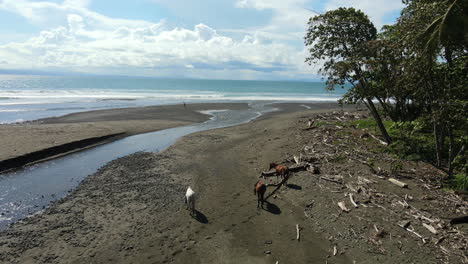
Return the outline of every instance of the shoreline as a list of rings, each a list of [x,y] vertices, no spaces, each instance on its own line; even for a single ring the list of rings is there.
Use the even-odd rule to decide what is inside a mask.
[[[210,115],[202,112],[209,110],[240,110],[249,108],[248,103],[202,103],[198,104],[187,104],[187,109],[180,105],[171,105],[108,109],[74,113],[58,117],[45,118],[18,124],[6,124],[0,125],[0,144],[4,147],[0,155],[0,173],[6,173],[20,169],[25,166],[31,165],[111,142],[130,136],[198,123],[204,122],[210,119]],[[281,108],[280,112],[290,112],[304,109],[304,105],[309,105],[310,109],[327,109],[336,108],[336,103],[276,103],[271,105]],[[266,118],[273,113],[267,113],[257,118]]]
[[[193,104],[187,105],[187,109],[180,105],[142,107],[109,109],[75,113],[59,117],[46,118],[19,124],[6,124],[0,125],[0,144],[3,148],[0,154],[0,173],[13,171],[25,166],[63,156],[68,154],[115,141],[130,136],[208,121],[211,116],[199,111],[224,109],[237,110],[248,108],[246,103],[232,103],[224,104],[208,103],[206,104]]]

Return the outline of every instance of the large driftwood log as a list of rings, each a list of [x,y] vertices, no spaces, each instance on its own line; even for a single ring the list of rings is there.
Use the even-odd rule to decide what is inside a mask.
[[[407,188],[408,186],[407,184],[393,178],[390,178],[389,181],[398,186],[402,188]]]

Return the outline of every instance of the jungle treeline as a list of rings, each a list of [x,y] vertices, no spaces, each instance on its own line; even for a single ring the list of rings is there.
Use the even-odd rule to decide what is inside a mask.
[[[467,155],[466,147],[468,140],[468,0],[403,0],[405,6],[394,25],[385,25],[378,31],[366,14],[353,8],[340,8],[310,18],[304,40],[309,53],[306,60],[309,64],[320,65],[319,73],[326,78],[327,89],[350,86],[341,100],[342,103],[361,103],[367,106],[384,140],[390,144],[389,148],[402,157],[414,157],[431,162],[437,167],[447,173],[449,182],[455,183],[456,187],[467,190]]]

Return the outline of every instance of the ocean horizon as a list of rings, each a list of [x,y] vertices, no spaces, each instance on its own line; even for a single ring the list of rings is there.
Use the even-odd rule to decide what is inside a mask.
[[[243,102],[257,101],[280,102],[335,102],[344,94],[345,90],[326,91],[324,82],[292,81],[231,80],[175,79],[165,79],[141,77],[47,76],[0,75],[0,124],[21,122],[56,116],[60,116],[72,113],[103,109],[134,107],[188,103]]]

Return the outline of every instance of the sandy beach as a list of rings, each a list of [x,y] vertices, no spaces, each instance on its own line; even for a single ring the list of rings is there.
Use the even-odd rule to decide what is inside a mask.
[[[453,234],[445,219],[467,210],[467,203],[455,195],[447,193],[435,187],[442,174],[428,165],[412,162],[403,163],[399,178],[408,184],[409,188],[403,189],[390,183],[384,173],[379,177],[358,159],[372,160],[381,171],[389,170],[392,158],[384,153],[372,151],[377,141],[360,137],[364,132],[351,128],[344,129],[341,122],[365,117],[367,113],[360,111],[343,112],[337,109],[330,113],[331,106],[306,109],[295,104],[244,125],[200,132],[183,137],[168,149],[160,153],[138,153],[112,161],[87,178],[68,196],[56,202],[42,213],[15,224],[0,233],[0,260],[4,263],[452,263],[462,263],[464,249],[453,249],[467,241],[466,233],[462,229]],[[294,172],[287,186],[281,188],[269,199],[265,209],[258,209],[252,187],[271,161],[293,166],[293,155],[310,154],[320,172],[302,171]],[[78,115],[65,117],[68,123],[64,124],[58,118],[39,125],[86,126],[91,119],[98,135],[119,131],[128,132],[122,124],[106,129],[107,122],[120,122],[108,117],[102,117],[105,121],[88,113],[91,117],[82,119]],[[190,217],[182,200],[187,186],[192,186],[198,194],[196,218]],[[204,120],[205,116],[194,113],[191,119],[173,119],[162,121],[160,128],[173,126]],[[437,220],[439,234],[434,235],[421,225],[421,219],[414,219],[411,215],[420,215]],[[413,229],[431,242],[424,243],[420,238],[400,227],[397,222],[411,219]],[[354,208],[349,201],[348,193],[353,193],[360,207]],[[310,117],[320,124],[310,130],[305,124]],[[350,212],[342,212],[336,204],[345,200]],[[138,120],[126,127],[145,129]],[[404,201],[415,208],[406,209],[397,202]],[[276,176],[265,179],[268,184],[275,184]],[[297,240],[296,224],[300,226],[300,240]],[[444,253],[442,247],[456,253]],[[220,105],[218,109],[225,109],[227,105]],[[233,105],[229,107],[246,107],[241,105]],[[268,193],[275,187],[268,187]]]
[[[36,121],[11,125],[0,125],[0,144],[2,148],[0,155],[0,171],[21,166],[28,163],[77,150],[94,145],[109,142],[127,136],[155,131],[174,127],[203,122],[209,119],[210,115],[199,113],[204,110],[237,109],[247,109],[247,104],[240,103],[224,104],[208,103],[205,104],[175,105],[116,109],[81,112],[53,118],[42,119]]]

